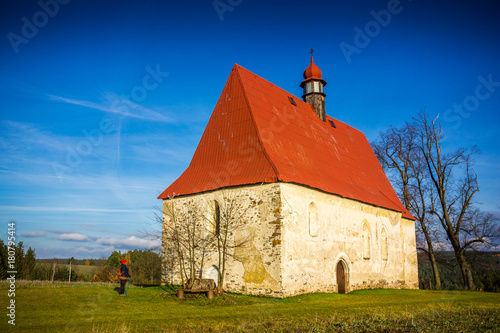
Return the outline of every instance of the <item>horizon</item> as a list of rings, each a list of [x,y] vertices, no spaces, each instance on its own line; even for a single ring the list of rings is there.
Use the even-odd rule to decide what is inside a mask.
[[[0,216],[5,223],[0,235],[6,241],[9,221],[16,221],[16,241],[36,250],[37,259],[48,259],[65,255],[79,259],[108,257],[112,252],[151,248],[159,244],[143,235],[158,228],[154,220],[155,207],[162,203],[156,198],[187,168],[218,98],[235,63],[296,96],[302,96],[302,74],[310,62],[310,48],[314,49],[314,60],[328,83],[325,87],[327,114],[363,132],[370,143],[389,126],[399,126],[423,109],[440,120],[447,138],[443,144],[445,151],[476,145],[482,152],[474,157],[480,190],[475,199],[481,209],[500,217],[500,147],[500,114],[500,24],[497,18],[497,3],[490,0],[467,3],[401,0],[334,2],[320,1],[309,4],[297,1],[192,1],[169,3],[154,1],[140,3],[122,2],[109,3],[44,0],[29,5],[10,0],[2,3],[0,52],[4,60],[1,65],[0,174]]]

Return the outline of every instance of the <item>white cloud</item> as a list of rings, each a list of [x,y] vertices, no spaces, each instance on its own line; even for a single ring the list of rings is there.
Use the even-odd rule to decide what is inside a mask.
[[[74,241],[90,241],[90,238],[86,235],[79,233],[65,233],[67,234],[62,234],[57,237],[57,239],[61,240]]]
[[[130,237],[126,238],[119,239],[121,238],[105,238],[105,237],[97,239],[96,243],[106,245],[120,245],[129,247],[142,248],[149,248],[154,247],[159,245],[159,241],[155,240],[151,240],[142,238],[139,238],[135,236]]]
[[[43,232],[26,232],[22,234],[21,235],[21,236],[26,237],[40,237],[45,236],[45,233]]]
[[[131,101],[114,94],[109,94],[105,97],[107,101],[103,104],[99,104],[87,101],[71,99],[59,96],[49,95],[48,97],[55,101],[81,106],[101,111],[103,112],[117,114],[122,116],[135,118],[144,120],[148,120],[162,122],[173,122],[171,119],[156,111],[144,107]]]

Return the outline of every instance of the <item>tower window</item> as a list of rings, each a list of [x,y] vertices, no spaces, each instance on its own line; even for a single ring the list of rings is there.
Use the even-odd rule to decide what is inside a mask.
[[[306,94],[312,92],[312,82],[308,82],[305,87],[305,92]]]

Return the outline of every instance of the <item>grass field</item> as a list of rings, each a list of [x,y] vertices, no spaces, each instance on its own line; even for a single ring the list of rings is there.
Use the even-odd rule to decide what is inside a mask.
[[[500,332],[500,294],[476,292],[404,290],[371,290],[357,291],[346,295],[332,294],[312,294],[282,299],[276,299],[229,294],[209,301],[203,296],[191,296],[185,300],[177,300],[173,289],[165,286],[141,287],[130,286],[129,297],[118,297],[118,285],[76,283],[18,282],[16,288],[16,327],[7,324],[6,312],[8,285],[4,282],[0,283],[1,307],[5,313],[1,316],[0,331],[25,332],[214,332],[366,332]]]
[[[86,276],[92,277],[99,269],[99,266],[73,265],[73,268],[77,273],[82,274]]]

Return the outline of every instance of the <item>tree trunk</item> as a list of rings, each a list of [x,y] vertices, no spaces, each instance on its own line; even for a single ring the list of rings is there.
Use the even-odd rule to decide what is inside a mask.
[[[56,262],[54,260],[53,265],[53,269],[51,281],[52,282],[54,281],[55,271],[56,266]]]
[[[422,230],[426,239],[427,244],[428,246],[428,250],[427,254],[430,261],[433,272],[435,284],[435,289],[440,291],[441,287],[441,283],[438,269],[436,259],[433,248],[432,241],[429,235],[429,233],[424,223],[422,222],[421,221]]]
[[[436,259],[434,253],[432,249],[432,245],[430,246],[428,255],[431,262],[431,264],[433,271],[435,284],[435,288],[436,290],[440,290],[442,288],[438,269]]]
[[[469,290],[475,290],[475,286],[473,280],[472,273],[470,267],[470,265],[466,259],[465,255],[463,251],[458,251],[460,252],[456,252],[456,257],[462,273],[464,284],[464,289]]]

